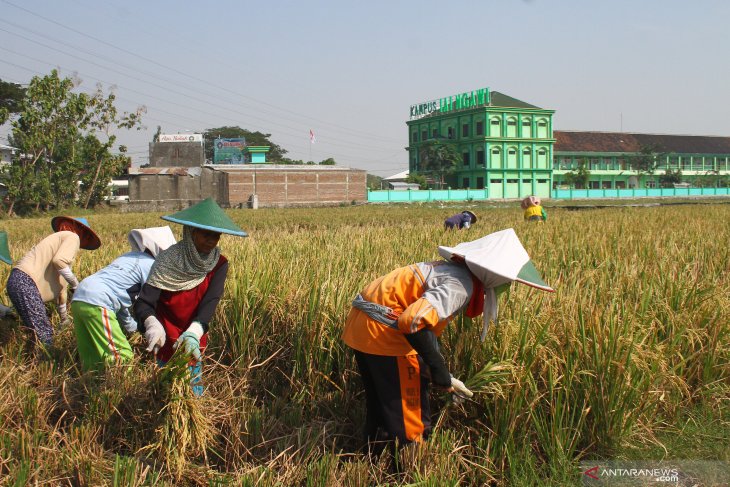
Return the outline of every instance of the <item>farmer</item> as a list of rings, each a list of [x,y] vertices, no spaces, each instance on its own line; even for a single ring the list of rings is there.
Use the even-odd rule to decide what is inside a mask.
[[[12,261],[9,250],[7,233],[4,231],[0,231],[0,261],[4,262],[9,265],[12,265]],[[3,318],[7,316],[15,316],[14,308],[5,306],[2,304],[0,304],[0,318]]]
[[[439,253],[445,260],[419,263],[397,269],[369,284],[355,299],[346,321],[342,339],[354,352],[365,390],[366,406],[365,438],[369,445],[376,440],[384,440],[376,449],[396,440],[400,445],[426,440],[431,430],[429,395],[430,383],[451,393],[455,403],[472,396],[471,391],[459,380],[451,376],[439,349],[437,338],[452,319],[463,310],[471,319],[483,313],[482,341],[485,337],[488,324],[497,317],[497,295],[515,281],[548,291],[554,291],[543,282],[512,228],[452,247],[439,247]]]
[[[200,382],[202,364],[201,360],[207,341],[208,326],[223,292],[229,262],[221,253],[217,244],[222,233],[240,236],[248,236],[220,208],[212,199],[208,199],[175,214],[161,217],[165,220],[183,225],[183,239],[159,254],[136,302],[134,312],[140,332],[144,333],[148,343],[147,351],[154,352],[160,366],[169,361],[175,349],[181,346],[192,357],[189,364],[193,379],[193,392],[200,396],[204,390]]]
[[[524,211],[524,220],[530,222],[535,221],[543,223],[547,220],[547,214],[545,210],[541,205],[541,200],[537,197],[532,195],[525,198],[521,201],[521,207]]]
[[[175,237],[168,226],[154,228],[134,229],[127,235],[132,251],[124,254],[116,259],[108,266],[81,281],[72,299],[71,308],[81,364],[84,370],[100,370],[105,364],[126,361],[133,357],[133,352],[124,332],[133,333],[137,331],[138,325],[130,313],[133,302],[146,280],[157,255],[163,250],[175,243]]]
[[[476,223],[477,219],[476,215],[472,211],[465,210],[446,219],[444,223],[446,229],[470,229],[471,224]]]
[[[54,301],[62,324],[67,322],[67,287],[74,291],[78,285],[78,281],[71,268],[79,249],[94,250],[100,247],[101,243],[99,238],[89,225],[85,218],[72,218],[64,216],[57,216],[52,219],[51,224],[54,233],[46,237],[37,244],[16,263],[11,272],[6,285],[9,297],[26,327],[33,331],[38,339],[44,346],[52,345],[53,331],[44,303]]]

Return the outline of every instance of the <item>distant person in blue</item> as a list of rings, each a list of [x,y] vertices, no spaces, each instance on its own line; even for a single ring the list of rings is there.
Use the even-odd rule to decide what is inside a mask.
[[[467,210],[460,213],[454,215],[446,219],[444,224],[446,230],[455,229],[466,229],[470,228],[471,224],[476,223],[477,219],[476,215],[472,212]]]
[[[101,370],[107,365],[129,361],[133,356],[133,351],[125,335],[137,331],[138,326],[130,310],[147,278],[158,254],[175,243],[175,238],[169,226],[142,229],[134,229],[129,233],[128,238],[132,250],[119,257],[106,267],[81,281],[73,296],[71,307],[80,360],[83,370]]]

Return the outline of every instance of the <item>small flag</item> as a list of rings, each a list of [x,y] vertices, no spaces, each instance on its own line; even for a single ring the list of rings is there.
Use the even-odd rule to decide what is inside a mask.
[[[312,144],[316,142],[316,138],[312,130],[310,128],[310,133],[309,131],[310,137],[310,143],[312,143]]]

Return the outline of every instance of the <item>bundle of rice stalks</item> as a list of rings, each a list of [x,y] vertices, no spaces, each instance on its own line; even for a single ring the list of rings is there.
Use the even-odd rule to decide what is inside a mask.
[[[206,414],[205,399],[194,395],[190,384],[191,374],[188,366],[189,356],[179,349],[167,364],[160,369],[157,379],[165,404],[160,412],[160,422],[155,432],[156,440],[153,444],[141,448],[138,453],[149,454],[164,464],[168,472],[174,477],[179,480],[191,461],[201,457],[207,466],[207,450],[216,434],[212,421]]]

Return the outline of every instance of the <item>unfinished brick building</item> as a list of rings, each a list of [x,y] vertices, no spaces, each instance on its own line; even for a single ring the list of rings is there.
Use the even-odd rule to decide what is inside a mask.
[[[367,201],[366,174],[364,170],[327,166],[256,164],[237,165],[212,165],[184,168],[177,167],[141,168],[129,174],[129,210],[154,209],[165,210],[185,207],[211,196],[223,207],[247,207],[255,204],[262,207],[318,206]]]

